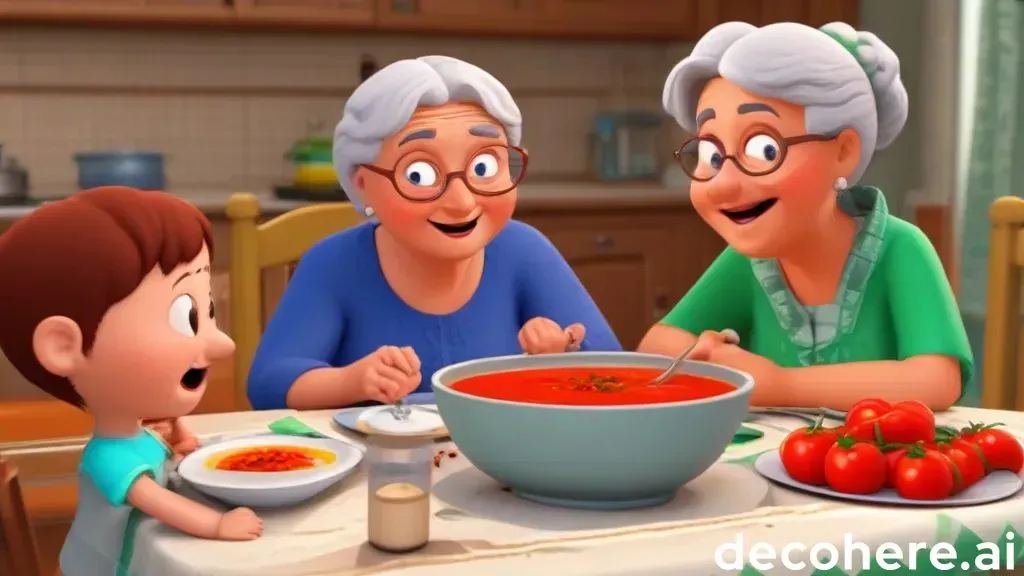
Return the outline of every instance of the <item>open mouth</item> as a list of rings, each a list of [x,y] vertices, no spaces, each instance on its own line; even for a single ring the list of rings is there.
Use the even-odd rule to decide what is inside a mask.
[[[720,210],[724,215],[734,222],[740,224],[745,224],[753,221],[765,213],[777,203],[777,198],[771,198],[750,206],[739,209],[725,210]]]
[[[479,216],[466,222],[460,223],[442,223],[428,220],[436,229],[448,236],[457,238],[467,236],[475,229]]]
[[[205,381],[208,369],[206,368],[190,368],[184,375],[181,380],[181,385],[188,390],[197,390]]]

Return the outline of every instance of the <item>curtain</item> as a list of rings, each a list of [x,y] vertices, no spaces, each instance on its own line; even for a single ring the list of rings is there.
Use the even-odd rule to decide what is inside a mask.
[[[978,366],[975,381],[980,382],[981,356],[985,308],[989,227],[988,210],[993,200],[1004,195],[1024,196],[1024,3],[1020,0],[982,0],[978,41],[975,94],[969,156],[966,168],[966,184],[960,205],[962,211],[962,251],[960,263],[960,303],[975,352],[975,361]],[[965,398],[966,404],[976,404],[977,398]]]

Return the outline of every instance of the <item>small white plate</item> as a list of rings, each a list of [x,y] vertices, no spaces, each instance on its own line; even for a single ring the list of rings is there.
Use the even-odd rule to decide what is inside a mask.
[[[413,405],[409,407],[409,416],[403,420],[398,419],[393,415],[391,406],[380,406],[367,409],[360,414],[358,420],[365,428],[391,435],[400,435],[419,436],[443,429],[445,425],[439,414],[434,410]]]
[[[182,460],[178,466],[178,472],[182,479],[204,494],[233,505],[257,508],[272,508],[295,505],[315,496],[346,477],[362,460],[363,452],[351,445],[336,439],[303,437],[271,434],[260,434],[227,440],[203,447]],[[311,469],[285,472],[240,472],[212,469],[207,464],[210,459],[225,452],[232,452],[261,446],[286,446],[326,451],[335,455],[334,461]]]
[[[755,462],[755,470],[769,480],[788,487],[807,492],[842,500],[885,505],[928,507],[974,506],[1003,500],[1015,496],[1024,486],[1024,480],[1019,475],[1006,471],[992,472],[976,484],[957,494],[938,501],[913,500],[900,497],[892,488],[886,488],[874,494],[864,495],[840,493],[825,487],[808,485],[792,479],[785,470],[777,450],[772,450],[761,455]]]

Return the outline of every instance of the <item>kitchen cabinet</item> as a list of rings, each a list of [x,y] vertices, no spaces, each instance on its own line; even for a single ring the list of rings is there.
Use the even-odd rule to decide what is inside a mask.
[[[541,21],[540,0],[377,0],[377,25],[383,29],[402,31],[462,32],[471,33],[526,33]]]
[[[673,0],[669,2],[662,0],[544,0],[543,15],[545,26],[553,30],[575,30],[580,33],[598,35],[603,34],[651,37],[661,37],[680,40],[693,38],[698,20],[699,0]]]
[[[651,40],[692,41],[721,21],[740,20],[760,25],[780,21],[796,21],[818,26],[838,19],[856,25],[859,0],[0,0],[0,22],[72,23],[89,22],[122,26],[159,24],[173,26],[242,27],[432,33],[471,35],[570,38],[627,38]]]
[[[859,13],[859,0],[699,0],[698,19],[696,35],[700,35],[719,23],[731,21],[743,21],[760,26],[772,23],[786,21],[803,23],[815,27],[836,21],[843,21],[857,28]]]
[[[375,20],[376,0],[234,0],[233,4],[239,19],[244,22],[253,22],[321,26],[345,25],[350,26],[371,26]]]
[[[516,211],[516,217],[536,227],[547,236],[571,266],[605,317],[625,349],[634,350],[648,329],[665,316],[725,247],[724,243],[688,205],[651,203],[651,205],[618,206],[614,208],[553,206],[527,205]]]

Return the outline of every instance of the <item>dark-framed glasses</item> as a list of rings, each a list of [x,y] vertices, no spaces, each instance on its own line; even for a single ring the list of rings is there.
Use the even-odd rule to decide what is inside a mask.
[[[464,169],[451,172],[444,172],[439,161],[426,151],[414,151],[400,158],[392,170],[369,164],[361,165],[367,169],[388,178],[401,196],[413,202],[428,202],[441,198],[454,178],[461,178],[472,193],[482,196],[498,196],[515,189],[525,176],[528,159],[526,150],[515,146],[493,145],[482,148],[471,156]]]
[[[784,162],[790,147],[801,143],[834,140],[836,135],[808,134],[789,137],[784,137],[772,131],[762,130],[746,137],[735,154],[727,154],[725,147],[716,137],[708,135],[694,137],[684,142],[673,154],[686,174],[694,181],[703,182],[713,179],[723,168],[726,160],[732,160],[741,172],[752,177],[767,175],[779,169]]]

